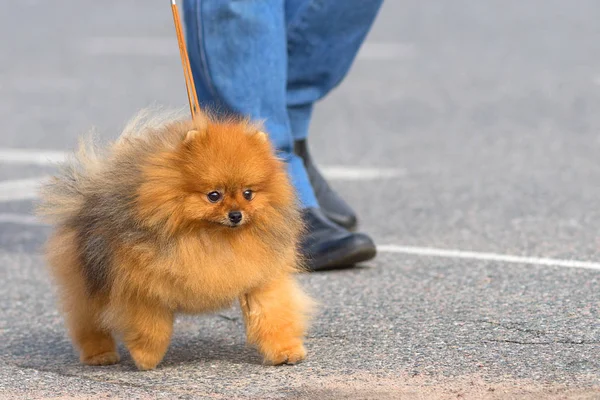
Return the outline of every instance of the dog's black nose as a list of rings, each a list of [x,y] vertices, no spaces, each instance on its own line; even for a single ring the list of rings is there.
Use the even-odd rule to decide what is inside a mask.
[[[228,217],[231,222],[235,224],[238,224],[242,219],[242,213],[239,211],[231,211],[230,213],[229,211]]]

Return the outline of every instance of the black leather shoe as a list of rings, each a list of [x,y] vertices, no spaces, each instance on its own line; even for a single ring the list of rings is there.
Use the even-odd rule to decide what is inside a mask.
[[[324,215],[332,221],[349,230],[353,230],[357,224],[357,218],[355,213],[345,201],[332,189],[316,167],[309,153],[306,140],[295,141],[295,153],[302,158],[311,184],[314,190],[318,202]]]
[[[372,259],[376,254],[376,247],[371,238],[364,234],[347,231],[329,220],[319,208],[308,208],[303,211],[303,217],[307,230],[301,244],[302,253],[306,258],[308,269],[313,271],[346,267]]]

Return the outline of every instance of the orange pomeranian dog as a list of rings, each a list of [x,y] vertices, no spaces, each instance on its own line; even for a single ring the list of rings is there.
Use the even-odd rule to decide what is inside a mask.
[[[277,159],[265,133],[247,120],[218,120],[205,116],[189,121],[140,114],[125,130],[117,141],[102,152],[91,145],[82,144],[76,154],[42,190],[42,199],[38,213],[57,226],[46,248],[51,273],[56,279],[71,338],[80,353],[81,362],[91,365],[107,365],[119,362],[115,338],[122,340],[140,370],[154,369],[164,357],[170,342],[175,314],[180,313],[207,313],[227,306],[239,299],[244,318],[248,342],[256,346],[266,362],[272,364],[295,363],[305,358],[303,342],[312,303],[297,284],[295,274],[301,270],[298,248],[302,226],[293,188],[288,179],[283,162]]]

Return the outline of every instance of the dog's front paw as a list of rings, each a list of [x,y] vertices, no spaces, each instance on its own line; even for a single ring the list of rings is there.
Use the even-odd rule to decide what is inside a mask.
[[[145,371],[155,369],[162,359],[164,352],[153,352],[146,349],[142,349],[134,348],[130,349],[130,353],[135,364],[138,370]]]
[[[305,348],[299,340],[297,343],[290,343],[289,345],[277,346],[269,351],[264,352],[264,361],[266,364],[275,365],[287,364],[291,365],[299,363],[306,358],[307,353]]]
[[[88,365],[98,366],[102,366],[115,364],[119,362],[120,358],[118,353],[114,351],[109,351],[90,356],[81,356],[81,362]]]

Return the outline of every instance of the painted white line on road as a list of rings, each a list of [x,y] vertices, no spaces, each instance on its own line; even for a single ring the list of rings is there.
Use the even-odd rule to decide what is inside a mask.
[[[405,171],[400,169],[372,168],[330,167],[324,166],[322,170],[325,176],[332,181],[369,181],[381,179],[388,179],[405,175]],[[40,186],[47,177],[14,180],[0,181],[0,203],[4,202],[30,200],[35,199]],[[4,154],[0,151],[0,166],[2,162],[14,162],[30,164],[46,165],[46,160],[50,159],[56,162],[61,161],[58,153],[53,157],[38,157],[34,154],[23,154],[4,158]]]
[[[372,61],[388,61],[408,59],[414,58],[416,53],[414,45],[409,43],[391,43],[367,42],[362,46],[357,55],[357,60]]]
[[[557,259],[540,257],[528,257],[494,253],[469,251],[411,246],[404,246],[389,244],[387,245],[377,245],[377,251],[383,253],[406,254],[410,255],[432,257],[465,259],[469,260],[488,261],[508,263],[572,268],[600,270],[600,263],[594,262],[574,260]],[[11,223],[23,225],[44,226],[48,225],[32,215],[22,214],[0,213],[0,224],[5,223]]]
[[[0,202],[5,202],[27,200],[35,199],[40,186],[47,177],[41,177],[39,178],[34,178],[17,180],[1,181],[0,184]]]
[[[136,56],[159,57],[170,57],[179,56],[179,50],[175,35],[167,37],[93,37],[82,40],[79,47],[81,52],[93,56]],[[357,60],[375,60],[380,61],[406,59],[414,57],[415,51],[414,45],[409,43],[375,42],[366,42],[361,47],[357,55]]]
[[[32,215],[24,214],[0,213],[0,223],[10,223],[22,225],[47,226],[47,224],[41,221],[36,217]]]
[[[52,151],[32,149],[1,148],[0,148],[0,163],[20,164],[41,165],[51,165],[62,162],[66,159],[66,153],[61,151]]]
[[[324,166],[320,168],[325,177],[331,180],[335,180],[354,181],[358,180],[362,181],[366,180],[387,179],[406,175],[408,173],[403,169],[381,168],[355,167],[357,168],[341,166]]]
[[[407,171],[403,169],[393,168],[350,167],[346,166],[332,166],[320,167],[321,171],[330,179],[335,180],[366,180],[392,178],[406,175]],[[53,151],[30,149],[0,148],[0,163],[17,164],[48,165],[53,165],[63,161],[67,158],[67,153],[62,151]]]
[[[390,244],[388,245],[381,245],[377,246],[378,251],[385,253],[407,254],[411,255],[448,258],[454,258],[487,261],[524,264],[573,268],[578,268],[600,270],[600,263],[595,262],[571,260],[547,258],[529,257],[492,253],[433,248],[425,247],[403,246]]]

